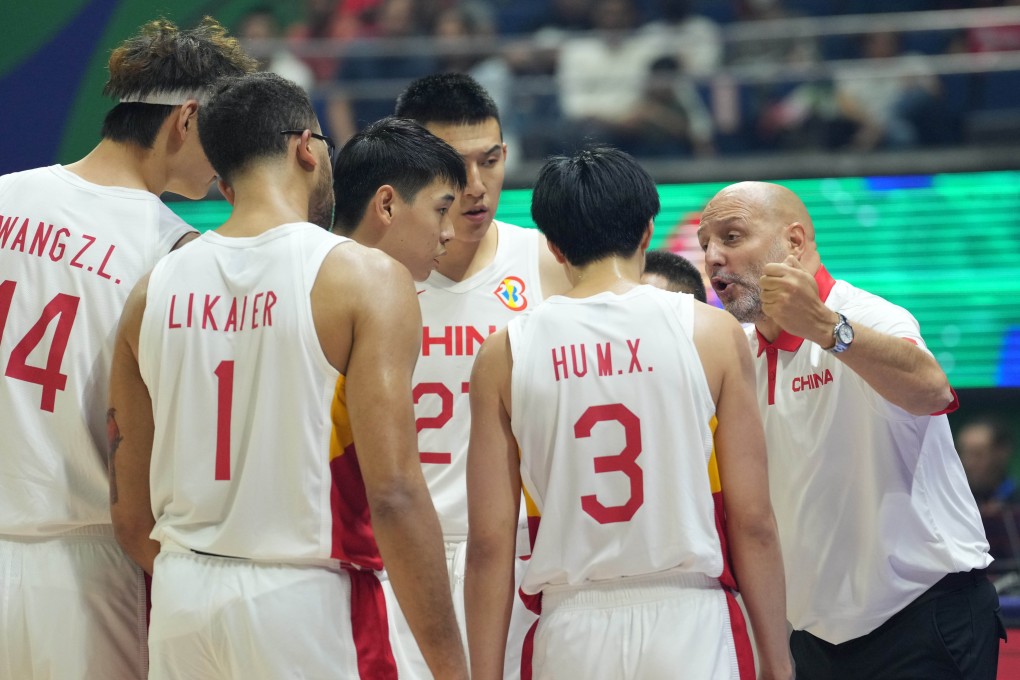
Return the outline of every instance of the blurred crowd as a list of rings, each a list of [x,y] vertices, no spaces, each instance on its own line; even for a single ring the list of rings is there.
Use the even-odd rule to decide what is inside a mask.
[[[1020,484],[1015,475],[1014,450],[1015,440],[1013,423],[999,415],[983,414],[968,420],[956,430],[956,445],[971,489],[979,508],[992,555],[996,560],[991,569],[996,574],[1014,573],[1020,576]],[[1020,583],[1014,579],[1009,584],[1017,591]]]
[[[1020,68],[933,68],[933,57],[1020,51],[1020,16],[949,25],[932,19],[932,11],[1019,6],[1020,0],[835,0],[308,0],[291,23],[279,15],[280,4],[251,9],[235,28],[266,67],[299,82],[311,92],[332,135],[341,141],[392,110],[395,95],[412,79],[436,71],[469,72],[493,94],[504,116],[503,128],[518,155],[533,159],[571,150],[586,138],[598,138],[644,158],[698,157],[810,149],[867,151],[1020,140]],[[931,30],[890,30],[881,12],[926,12]],[[832,26],[833,18],[871,15],[865,33]]]

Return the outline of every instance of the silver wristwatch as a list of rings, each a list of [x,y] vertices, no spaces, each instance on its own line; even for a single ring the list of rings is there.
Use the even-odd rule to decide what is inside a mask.
[[[833,335],[835,342],[834,346],[828,350],[833,353],[841,353],[847,350],[854,340],[854,331],[847,319],[843,314],[837,312],[839,319],[833,330]]]

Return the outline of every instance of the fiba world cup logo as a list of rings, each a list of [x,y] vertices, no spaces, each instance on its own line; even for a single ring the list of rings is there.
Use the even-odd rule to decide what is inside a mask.
[[[527,306],[528,302],[524,295],[525,284],[519,277],[511,276],[503,279],[495,290],[494,293],[506,307],[514,311],[523,311]]]

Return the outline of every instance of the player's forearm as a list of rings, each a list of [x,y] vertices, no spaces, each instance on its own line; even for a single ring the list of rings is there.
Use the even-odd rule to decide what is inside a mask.
[[[140,541],[133,545],[132,551],[125,550],[129,557],[139,565],[147,574],[152,575],[154,567],[154,561],[161,549],[160,543],[147,538],[143,541]]]
[[[734,571],[751,624],[759,656],[760,676],[763,680],[781,679],[786,680],[793,677],[787,637],[785,578],[777,529],[770,512],[767,517],[759,517],[745,523],[737,521],[727,525]]]
[[[148,477],[153,437],[151,419],[143,417],[151,413],[151,404],[139,378],[133,381],[126,378],[119,365],[115,365],[111,389],[111,406],[107,414],[107,426],[109,442],[109,493],[111,517],[116,539],[127,555],[148,573],[152,573],[154,560],[160,549],[160,544],[149,537],[156,523],[152,511]],[[144,415],[140,418],[136,416],[140,412]]]
[[[465,579],[465,606],[472,679],[481,680],[502,678],[505,650],[514,593],[514,554],[512,537],[507,540],[487,540],[469,535]]]
[[[381,554],[401,609],[431,671],[436,678],[467,678],[467,668],[465,655],[454,613],[444,547],[438,518],[423,481],[419,483],[408,482],[394,485],[389,489],[370,498],[373,528]]]
[[[128,513],[120,513],[115,503],[112,514],[115,536],[118,543],[127,555],[151,576],[155,557],[160,553],[160,543],[149,538],[154,524],[151,520],[151,515],[147,518],[133,518],[124,516]]]

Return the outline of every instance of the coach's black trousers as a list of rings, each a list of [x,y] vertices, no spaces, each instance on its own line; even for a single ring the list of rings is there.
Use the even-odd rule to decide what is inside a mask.
[[[1005,638],[1005,630],[1000,618],[998,595],[982,570],[948,575],[870,634],[836,645],[831,644],[805,631],[793,631],[790,642],[798,680],[995,680],[1000,638]]]

